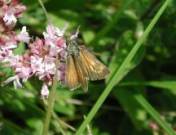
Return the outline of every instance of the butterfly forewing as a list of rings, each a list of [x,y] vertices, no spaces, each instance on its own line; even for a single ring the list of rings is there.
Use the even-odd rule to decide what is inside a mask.
[[[90,51],[85,48],[85,46],[79,46],[79,50],[80,50],[79,54],[81,59],[82,65],[85,69],[86,70],[85,73],[87,74],[85,74],[88,79],[91,80],[100,80],[105,78],[109,73],[109,72],[108,68],[95,57]]]
[[[81,86],[84,90],[85,91],[89,90],[88,89],[88,83],[86,75],[87,76],[86,74],[86,70],[84,68],[79,55],[77,56],[78,55],[74,55],[74,61],[77,73],[78,77],[78,80]]]
[[[68,87],[72,90],[73,90],[79,87],[80,84],[78,78],[77,70],[75,66],[74,60],[72,55],[68,55],[67,57],[66,64],[66,75],[65,82]]]

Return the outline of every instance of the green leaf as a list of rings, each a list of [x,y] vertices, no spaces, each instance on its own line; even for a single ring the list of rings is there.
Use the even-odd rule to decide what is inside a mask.
[[[132,48],[135,42],[134,41],[134,35],[132,31],[126,31],[126,33],[125,31],[120,39],[119,43],[116,44],[116,48],[115,49],[114,54],[111,61],[109,65],[109,68],[111,72],[109,76],[106,81],[107,82],[111,79],[116,71],[117,70],[118,70],[121,64],[125,58],[128,54],[128,53]],[[125,73],[124,71],[124,75],[128,73],[130,70],[131,69],[132,69],[139,64],[142,59],[144,55],[144,50],[146,49],[142,46],[139,50],[135,57],[133,58],[126,69],[127,69]]]
[[[142,108],[140,104],[136,101],[135,96],[135,95],[140,92],[133,90],[129,90],[121,88],[117,87],[119,88],[115,88],[118,89],[113,92],[115,96],[122,106],[127,114],[128,114],[134,124],[136,128],[136,129],[140,130],[145,127],[145,123],[147,119],[147,115],[146,110]]]
[[[164,81],[150,81],[147,83],[143,83],[149,86],[161,88],[165,89],[169,89],[175,91],[176,89],[176,81],[170,81],[164,80],[166,81],[162,80]]]
[[[56,93],[57,95],[55,96],[57,96],[54,108],[56,112],[59,112],[66,115],[71,117],[72,116],[74,115],[75,109],[73,105],[67,102],[70,98],[71,99],[73,93],[70,91],[66,90],[62,90],[62,88],[58,88],[58,91]]]
[[[172,80],[163,80],[159,81],[127,81],[120,84],[120,86],[149,86],[158,88],[170,90],[173,94],[176,94],[176,90],[175,92],[176,88],[176,81]]]
[[[18,46],[14,51],[14,54],[21,55],[25,52],[25,44],[21,42]]]

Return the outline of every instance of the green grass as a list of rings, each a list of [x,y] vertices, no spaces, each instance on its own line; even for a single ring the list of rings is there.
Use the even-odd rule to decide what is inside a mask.
[[[86,118],[83,122],[78,129],[76,133],[76,135],[81,135],[82,133],[85,129],[87,125],[95,116],[97,112],[102,105],[105,100],[111,91],[113,87],[119,83],[122,79],[124,76],[124,72],[128,73],[128,66],[135,55],[144,42],[151,31],[154,27],[157,22],[167,7],[170,2],[171,2],[170,0],[166,0],[156,14],[144,32],[144,34],[142,36],[136,43],[125,59],[121,65],[117,70],[116,72],[110,80],[107,85],[105,89],[96,102],[89,113],[88,114]],[[166,131],[169,135],[173,135],[174,132],[171,128],[169,133],[167,129]],[[160,121],[162,124],[162,128],[164,124],[164,129],[166,129],[165,125],[167,125],[164,121]]]
[[[165,121],[161,116],[148,102],[143,96],[139,94],[140,95],[136,95],[135,97],[136,99],[141,105],[151,116],[167,133],[169,135],[174,135],[176,134],[175,132],[168,123],[165,122]]]
[[[86,135],[90,134],[97,135],[151,135],[155,134],[164,135],[174,135],[176,126],[176,108],[175,104],[176,94],[176,65],[175,61],[176,53],[175,49],[176,47],[175,41],[176,33],[175,28],[176,20],[175,16],[176,10],[176,1],[168,0],[96,0],[97,1],[69,0],[62,1],[56,0],[42,0],[48,13],[42,9],[38,1],[34,0],[21,0],[26,5],[27,9],[16,26],[15,31],[20,32],[22,26],[27,26],[27,31],[30,33],[32,41],[36,36],[42,38],[48,22],[47,17],[55,25],[62,29],[65,23],[69,24],[66,34],[74,32],[79,25],[80,27],[80,34],[83,38],[83,42],[88,49],[92,50],[100,61],[109,67],[110,73],[106,80],[94,81],[89,81],[89,89],[86,94],[81,88],[74,91],[71,91],[66,87],[59,83],[55,84],[50,92],[52,96],[49,99],[49,105],[46,106],[40,96],[40,91],[42,84],[41,80],[33,77],[23,84],[23,88],[15,90],[12,83],[0,87],[0,135],[41,135],[44,124],[44,120],[47,116],[44,133],[50,135],[54,134],[69,135]],[[0,65],[0,81],[2,82],[14,74],[10,68]],[[15,54],[23,54],[28,47],[26,44],[19,44],[18,48],[14,50]],[[149,125],[152,121],[158,128],[155,132]],[[0,25],[0,36],[2,34]]]

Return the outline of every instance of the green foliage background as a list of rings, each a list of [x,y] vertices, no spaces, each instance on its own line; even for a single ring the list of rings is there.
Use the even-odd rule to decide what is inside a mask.
[[[176,129],[176,108],[175,104],[176,94],[176,65],[175,61],[176,53],[175,49],[176,25],[175,12],[176,14],[176,1],[173,0],[169,5],[140,48],[124,71],[122,76],[127,75],[119,84],[115,86],[94,118],[89,124],[83,135],[167,135],[174,135],[173,130]],[[57,135],[63,134],[70,135],[74,135],[82,122],[105,88],[126,57],[137,41],[141,39],[144,31],[162,5],[165,0],[95,0],[66,0],[62,1],[56,0],[45,0],[44,3],[51,19],[54,24],[59,27],[63,27],[65,23],[69,24],[68,31],[74,31],[80,25],[80,30],[86,46],[94,51],[98,58],[109,67],[111,74],[105,81],[97,81],[89,83],[89,91],[86,93],[80,89],[74,91],[70,91],[58,84],[57,89],[57,96],[50,128],[50,135]],[[34,78],[25,83],[23,89],[14,90],[12,84],[1,88],[0,93],[0,135],[40,135],[42,130],[43,122],[45,111],[43,102],[40,97],[41,82]],[[27,11],[17,26],[17,30],[23,25],[28,26],[30,35],[35,35],[41,37],[47,23],[45,16],[37,0],[21,0],[27,7]],[[6,77],[1,77],[1,82],[13,73],[8,69],[1,67],[1,71],[6,73]],[[21,53],[26,49],[20,46],[16,52]],[[151,128],[151,123],[159,128],[155,130]]]

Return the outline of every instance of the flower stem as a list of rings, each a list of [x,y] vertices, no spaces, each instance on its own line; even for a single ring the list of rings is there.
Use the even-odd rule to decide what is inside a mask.
[[[52,24],[52,22],[45,7],[42,1],[43,0],[38,0],[38,1],[41,6],[44,13],[46,17],[47,22],[50,24]]]
[[[48,135],[49,127],[51,119],[51,117],[53,110],[55,101],[57,84],[57,68],[59,64],[59,61],[57,57],[56,59],[56,72],[54,76],[53,83],[50,93],[48,99],[48,103],[46,113],[46,115],[43,128],[42,135]]]
[[[55,74],[53,79],[53,83],[48,99],[48,103],[46,109],[46,116],[44,122],[43,128],[42,135],[48,135],[49,127],[50,123],[53,110],[54,106],[55,99],[57,84],[57,71],[59,63],[58,56],[56,58],[56,69]],[[38,1],[41,6],[43,10],[45,15],[48,22],[49,23],[52,21],[50,20],[46,9],[42,1],[43,0],[38,0]]]
[[[43,0],[38,0],[38,1],[41,6],[46,17],[47,21],[50,21],[47,10],[46,9],[42,1]]]

